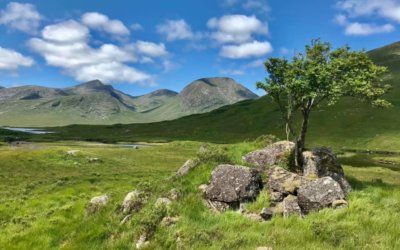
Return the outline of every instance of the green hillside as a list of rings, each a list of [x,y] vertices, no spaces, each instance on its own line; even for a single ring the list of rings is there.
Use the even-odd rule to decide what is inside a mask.
[[[145,141],[184,140],[213,141],[222,143],[237,142],[247,139],[252,139],[264,134],[274,134],[284,138],[283,122],[276,106],[266,97],[258,99],[240,102],[234,105],[226,106],[208,113],[184,117],[177,120],[146,124],[115,125],[109,126],[80,126],[76,125],[51,129],[59,132],[53,135],[43,136],[48,139],[60,138],[114,141]],[[391,70],[385,80],[392,85],[392,90],[385,96],[394,106],[389,109],[377,109],[352,99],[345,99],[335,106],[322,108],[312,113],[308,139],[309,145],[328,145],[339,148],[343,147],[352,148],[383,150],[400,150],[400,132],[399,128],[400,120],[400,88],[400,78],[400,42],[369,52],[371,58],[379,64],[386,66]]]
[[[146,95],[133,97],[115,89],[111,86],[96,80],[81,84],[74,87],[62,89],[56,89],[37,86],[26,86],[0,89],[0,125],[6,126],[29,127],[52,126],[63,126],[71,124],[104,124],[127,123],[143,123],[175,119],[187,115],[211,111],[222,106],[232,104],[242,100],[258,98],[254,93],[229,78],[216,77],[199,79],[190,84],[180,93],[169,90],[158,90]]]

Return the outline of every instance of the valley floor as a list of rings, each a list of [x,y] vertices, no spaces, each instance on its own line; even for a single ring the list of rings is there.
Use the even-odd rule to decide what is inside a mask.
[[[275,250],[284,249],[400,249],[400,155],[365,155],[346,153],[339,156],[354,190],[349,196],[349,209],[335,210],[327,209],[309,215],[304,219],[293,217],[286,219],[277,217],[267,222],[256,222],[248,219],[235,212],[216,214],[204,207],[198,186],[208,182],[212,168],[223,161],[241,164],[241,155],[260,147],[259,143],[253,142],[216,146],[216,154],[204,157],[202,164],[183,178],[171,178],[183,163],[196,155],[201,144],[196,142],[174,142],[163,144],[151,144],[139,149],[119,147],[115,145],[107,146],[80,142],[58,143],[29,143],[17,146],[0,145],[0,249],[135,249],[135,243],[144,231],[150,235],[148,249],[254,249],[261,246],[271,247]],[[150,194],[147,204],[124,225],[119,225],[124,216],[116,211],[125,195],[136,188]],[[110,193],[111,201],[101,212],[92,216],[85,216],[85,208],[91,197]],[[154,210],[154,202],[159,197],[166,196],[173,187],[181,193],[181,199],[173,202],[171,208],[166,211]],[[249,210],[258,211],[269,204],[266,192],[256,201],[248,206]],[[176,225],[162,226],[159,221],[166,215],[180,218]],[[67,155],[69,150],[78,150],[76,154]]]

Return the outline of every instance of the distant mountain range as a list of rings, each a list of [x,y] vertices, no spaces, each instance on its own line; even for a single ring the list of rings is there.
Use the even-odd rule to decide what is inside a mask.
[[[178,93],[171,90],[163,89],[141,96],[131,96],[115,89],[110,85],[106,85],[98,80],[88,82],[69,88],[60,89],[37,86],[25,86],[9,88],[0,88],[0,125],[15,126],[59,126],[71,124],[104,124],[127,123],[144,123],[175,119],[183,116],[211,111],[220,107],[246,100],[259,98],[258,96],[242,85],[229,78],[218,77],[216,78],[205,78],[194,81]]]

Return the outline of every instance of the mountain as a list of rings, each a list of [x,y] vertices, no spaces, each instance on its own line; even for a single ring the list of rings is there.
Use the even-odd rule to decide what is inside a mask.
[[[186,115],[207,112],[226,105],[249,99],[258,98],[255,94],[230,78],[203,78],[191,83],[180,93],[165,89],[158,90],[142,96],[131,96],[115,89],[110,85],[106,85],[98,80],[89,81],[70,88],[59,89],[36,86],[26,86],[0,89],[0,125],[17,126],[58,126],[72,124],[101,124],[154,122],[158,121],[175,119]]]
[[[217,109],[207,113],[187,116],[171,121],[146,124],[132,124],[108,127],[102,126],[72,126],[55,129],[58,133],[50,136],[59,136],[58,139],[79,137],[89,139],[110,141],[114,140],[137,141],[184,140],[209,141],[221,143],[239,142],[248,139],[254,139],[263,134],[273,134],[285,139],[284,130],[284,124],[279,109],[265,96],[257,99],[244,101]],[[393,108],[383,109],[378,109],[354,99],[345,98],[336,105],[329,107],[322,107],[311,114],[307,142],[307,146],[327,146],[339,149],[343,147],[376,150],[400,151],[400,55],[400,42],[368,52],[370,58],[378,64],[388,67],[389,71],[384,80],[393,87],[384,97],[393,104]]]

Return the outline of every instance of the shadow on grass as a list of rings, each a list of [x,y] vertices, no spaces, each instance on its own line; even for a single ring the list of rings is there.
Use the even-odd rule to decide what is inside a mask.
[[[374,179],[371,181],[361,181],[351,176],[346,176],[346,177],[350,184],[354,191],[355,190],[361,190],[373,187],[376,188],[381,188],[386,190],[390,190],[397,189],[400,187],[397,185],[385,183],[382,179]]]
[[[347,157],[339,157],[341,164],[346,165],[348,165],[357,168],[379,167],[386,168],[395,171],[400,171],[400,166],[399,164],[391,163],[390,162],[386,163],[378,162],[375,157],[379,157],[384,159],[388,155],[368,154],[355,154],[355,155]]]

